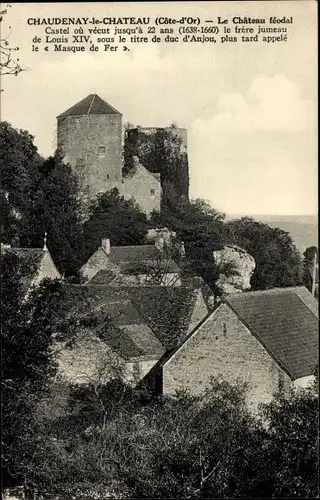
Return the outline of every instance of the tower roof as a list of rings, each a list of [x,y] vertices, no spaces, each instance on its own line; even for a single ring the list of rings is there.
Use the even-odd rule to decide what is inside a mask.
[[[59,117],[80,115],[95,114],[115,114],[122,115],[118,111],[105,101],[96,94],[91,94],[64,112],[57,116]]]

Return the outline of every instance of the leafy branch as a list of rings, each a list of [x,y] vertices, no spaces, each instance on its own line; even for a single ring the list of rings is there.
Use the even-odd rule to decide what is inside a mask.
[[[15,53],[19,51],[19,46],[14,47],[11,45],[9,39],[11,35],[11,28],[9,25],[9,33],[4,38],[1,33],[0,42],[0,76],[7,75],[14,75],[16,76],[20,73],[29,69],[29,68],[22,66],[19,60],[19,58],[15,58]],[[0,29],[1,27],[1,23],[3,23],[4,17],[8,12],[8,8],[12,6],[8,4],[5,9],[0,11]]]

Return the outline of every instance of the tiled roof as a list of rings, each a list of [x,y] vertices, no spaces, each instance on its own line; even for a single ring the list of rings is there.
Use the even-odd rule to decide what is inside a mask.
[[[95,293],[95,287],[68,286],[67,296],[70,306],[69,310],[71,315],[79,314],[79,317],[89,315],[96,319],[95,326],[91,327],[99,337],[104,342],[113,350],[126,361],[137,359],[157,359],[164,353],[165,348],[154,333],[128,296],[124,297],[110,296],[107,289],[103,287],[102,293]]]
[[[57,117],[74,116],[78,116],[92,114],[96,115],[107,114],[113,114],[122,115],[118,111],[102,99],[96,94],[91,94],[64,112]]]
[[[107,315],[112,318],[113,323],[118,326],[121,326],[133,324],[140,324],[144,323],[144,321],[133,304],[130,300],[112,301],[112,300],[107,302],[100,305],[95,305],[94,308],[97,314],[101,317],[106,317]]]
[[[93,277],[89,282],[91,284],[109,284],[113,282],[117,275],[115,272],[108,270],[99,270]]]
[[[134,262],[141,262],[147,260],[151,260],[159,258],[160,253],[155,245],[138,245],[134,246],[117,246],[111,247],[110,252],[108,256],[111,261],[115,263]]]
[[[97,311],[109,311],[112,318],[118,317],[118,326],[138,324],[137,313],[140,318],[140,324],[145,324],[153,331],[157,338],[166,349],[175,347],[186,334],[196,298],[196,293],[194,289],[182,287],[162,287],[156,286],[134,287],[115,287],[89,284],[84,286],[70,285],[68,292],[70,302],[74,312],[82,313],[93,309]],[[120,310],[124,311],[125,320],[121,319]]]
[[[106,254],[108,258],[112,263],[117,265],[120,272],[124,274],[147,274],[154,269],[158,269],[164,273],[179,273],[180,269],[173,259],[164,257],[155,245],[136,245],[134,246],[117,246],[111,247],[109,254]],[[102,270],[89,282],[93,283],[108,284],[116,277],[109,271]]]
[[[145,356],[160,356],[164,353],[165,349],[164,347],[152,331],[149,326],[144,323],[140,324],[133,323],[135,324],[125,325],[125,331],[127,335],[136,346],[143,352]]]
[[[158,273],[162,274],[171,273],[179,273],[180,269],[178,265],[171,259],[161,258],[154,260],[150,260],[131,262],[118,263],[121,273],[126,274],[147,274],[151,273],[154,274]]]
[[[263,291],[241,293],[227,296],[224,300],[232,309],[249,329],[260,341],[269,352],[288,373],[294,379],[313,374],[315,368],[318,361],[318,302],[305,287],[293,287],[291,288],[275,289]]]

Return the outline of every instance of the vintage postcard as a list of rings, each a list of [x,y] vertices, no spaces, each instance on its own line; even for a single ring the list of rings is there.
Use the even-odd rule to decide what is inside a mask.
[[[3,411],[3,485],[7,498],[69,499],[142,498],[197,498],[318,497],[317,400],[318,370],[318,175],[317,2],[309,0],[15,3],[1,3],[0,132],[1,256]]]

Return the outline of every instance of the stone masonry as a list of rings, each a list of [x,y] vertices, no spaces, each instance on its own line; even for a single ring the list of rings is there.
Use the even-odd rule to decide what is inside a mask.
[[[135,157],[134,168],[127,176],[123,176],[123,148],[122,125],[122,114],[95,94],[91,94],[57,117],[57,145],[63,156],[65,162],[70,164],[78,177],[82,194],[87,200],[91,200],[104,193],[114,188],[118,189],[120,195],[127,199],[134,198],[142,211],[149,217],[152,211],[160,211],[161,193],[161,187],[160,174],[150,171],[147,165],[142,165]]]
[[[277,364],[261,344],[238,318],[234,312],[225,304],[221,304],[214,314],[210,316],[167,362],[163,367],[163,393],[172,394],[178,389],[187,388],[195,395],[205,390],[210,384],[211,377],[218,377],[222,375],[224,380],[233,383],[238,379],[250,385],[247,395],[248,405],[254,409],[259,403],[271,401],[273,395],[281,386],[288,387],[291,383],[291,379]]]
[[[65,155],[65,161],[77,170],[81,184],[87,186],[89,190],[88,194],[91,198],[101,192],[105,192],[108,186],[112,187],[115,182],[121,181],[122,173],[122,149],[121,145],[122,123],[122,117],[120,113],[118,114],[113,114],[74,116],[64,116],[58,119],[58,148],[62,149]]]

